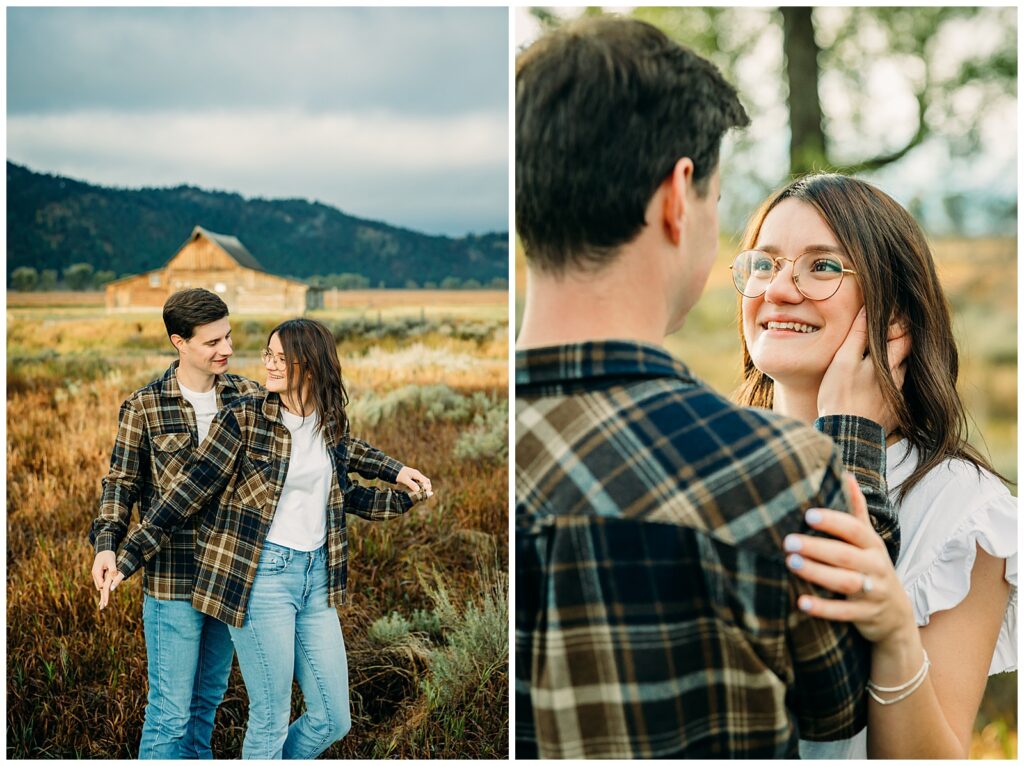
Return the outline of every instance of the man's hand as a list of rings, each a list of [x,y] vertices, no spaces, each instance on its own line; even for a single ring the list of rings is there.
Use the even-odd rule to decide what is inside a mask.
[[[405,465],[400,471],[396,479],[396,483],[404,486],[414,493],[421,491],[426,491],[428,497],[432,496],[432,489],[430,479],[415,469]]]
[[[836,415],[848,415],[864,417],[879,423],[888,435],[897,425],[896,419],[883,394],[873,360],[867,354],[868,343],[866,314],[863,307],[855,319],[846,339],[837,351],[820,384],[817,404],[819,416]],[[898,323],[894,322],[889,329],[886,352],[888,357],[886,362],[896,388],[902,389],[906,368],[905,362],[911,347],[910,334]]]

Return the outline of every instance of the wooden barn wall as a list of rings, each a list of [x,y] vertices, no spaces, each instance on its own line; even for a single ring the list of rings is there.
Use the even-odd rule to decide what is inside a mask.
[[[157,287],[151,287],[149,273],[121,281],[116,284],[108,285],[105,289],[106,306],[108,311],[125,311],[155,309],[161,309],[169,294],[165,281],[161,277],[161,284]]]
[[[167,271],[199,271],[232,270],[239,268],[233,259],[218,246],[208,240],[200,238],[186,245],[165,267]]]
[[[307,310],[307,286],[293,281],[240,266],[217,246],[208,241],[200,239],[185,246],[168,264],[160,275],[160,287],[151,287],[149,273],[107,287],[107,310],[123,310],[160,308],[170,294],[179,290],[200,287],[218,293],[233,313],[282,313],[301,315]]]

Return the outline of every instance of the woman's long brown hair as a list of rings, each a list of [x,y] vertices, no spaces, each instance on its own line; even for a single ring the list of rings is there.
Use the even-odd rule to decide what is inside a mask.
[[[322,434],[325,423],[332,422],[335,428],[334,434],[339,439],[349,428],[345,409],[348,403],[348,395],[343,383],[335,340],[329,329],[321,323],[314,320],[299,318],[284,321],[272,330],[268,336],[268,342],[277,333],[289,365],[288,376],[289,390],[298,400],[301,410],[305,412],[309,403],[314,405],[318,418],[315,430]],[[300,381],[307,381],[307,386],[300,385]]]
[[[744,234],[742,249],[754,248],[767,213],[785,199],[795,199],[814,206],[854,264],[864,298],[868,330],[868,346],[885,400],[896,415],[897,429],[918,451],[920,462],[898,491],[900,501],[927,473],[945,459],[960,458],[999,476],[986,458],[967,442],[968,418],[956,388],[959,361],[948,307],[925,236],[912,216],[892,198],[864,181],[837,174],[817,174],[800,178],[773,195],[755,212]],[[773,380],[755,367],[743,336],[742,303],[740,299],[743,381],[736,396],[743,405],[771,408],[773,404]],[[910,333],[911,345],[902,392],[896,387],[887,364],[887,341],[889,325],[899,320]]]

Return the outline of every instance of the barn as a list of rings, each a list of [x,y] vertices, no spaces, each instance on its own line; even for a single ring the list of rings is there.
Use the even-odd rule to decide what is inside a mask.
[[[112,281],[106,285],[106,306],[108,312],[134,311],[161,308],[171,294],[182,289],[201,287],[216,293],[223,299],[232,313],[282,313],[300,315],[308,310],[322,307],[323,291],[299,281],[269,274],[237,237],[213,232],[196,225],[189,237],[162,268]]]

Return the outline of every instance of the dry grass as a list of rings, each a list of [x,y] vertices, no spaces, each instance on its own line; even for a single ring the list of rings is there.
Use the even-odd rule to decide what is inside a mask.
[[[9,320],[12,353],[8,356],[8,757],[127,758],[136,756],[146,696],[146,662],[141,620],[141,578],[134,578],[116,593],[114,607],[101,614],[89,575],[93,554],[86,540],[115,433],[118,405],[129,392],[161,373],[171,359],[160,351],[159,318],[140,318],[142,329],[95,314],[46,325],[16,312]],[[507,459],[455,459],[456,447],[472,421],[429,418],[425,412],[402,410],[401,417],[354,429],[372,444],[431,475],[436,497],[405,517],[379,525],[352,519],[350,533],[350,604],[340,610],[349,657],[354,726],[349,736],[326,753],[332,758],[506,758],[508,753],[508,695],[507,646],[501,662],[463,673],[474,691],[455,708],[445,705],[427,693],[476,634],[462,627],[477,624],[486,604],[481,584],[498,582],[497,603],[508,603],[500,573],[508,570]],[[394,360],[416,362],[416,348],[426,360],[416,369],[416,385],[445,384],[474,402],[507,402],[507,330],[500,325],[479,333],[480,319],[465,339],[456,333],[403,339],[384,334],[369,341],[345,343],[339,347],[353,399],[407,384]],[[439,586],[457,608],[440,632],[422,638],[417,649],[378,646],[368,637],[373,622],[390,614],[432,613],[439,609]],[[213,745],[217,757],[239,757],[247,710],[245,691],[236,667],[217,721]],[[267,330],[265,323],[242,329],[234,371],[259,378],[260,370],[249,344]],[[109,358],[85,350],[98,334],[114,352]],[[298,690],[293,697],[294,715],[301,709]],[[459,367],[466,358],[478,364]]]
[[[77,307],[105,307],[105,291],[99,291],[83,291],[77,292],[67,291],[29,292],[7,291],[7,307],[26,307],[49,308],[66,306]]]

